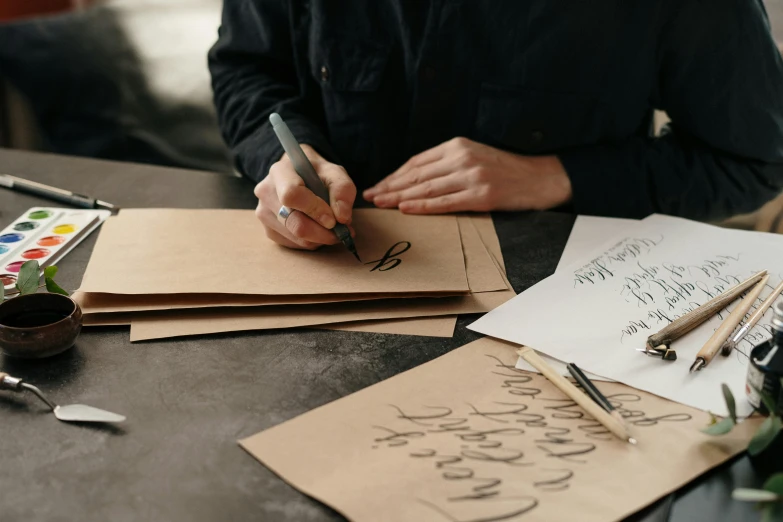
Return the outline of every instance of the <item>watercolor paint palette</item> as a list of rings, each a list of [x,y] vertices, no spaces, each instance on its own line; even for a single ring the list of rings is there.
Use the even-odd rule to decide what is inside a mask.
[[[42,269],[56,263],[61,259],[111,215],[109,210],[89,210],[41,207],[33,207],[0,232],[0,281],[8,293],[13,293],[19,271],[23,263],[30,260],[37,260]]]

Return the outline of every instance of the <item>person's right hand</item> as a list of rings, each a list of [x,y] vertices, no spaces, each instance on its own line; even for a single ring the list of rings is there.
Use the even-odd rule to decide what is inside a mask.
[[[264,226],[268,237],[279,244],[292,248],[313,250],[323,245],[337,244],[339,240],[331,230],[337,222],[350,225],[352,217],[352,210],[356,194],[356,187],[343,167],[327,161],[308,145],[302,145],[303,150],[329,191],[330,203],[328,204],[305,187],[304,182],[294,169],[286,153],[271,167],[266,178],[257,185],[254,192],[259,201],[255,214]],[[293,211],[284,223],[279,220],[277,215],[282,205]]]

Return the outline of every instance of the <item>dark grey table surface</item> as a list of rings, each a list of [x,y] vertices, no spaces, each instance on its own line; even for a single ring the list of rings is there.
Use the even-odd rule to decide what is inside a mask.
[[[36,363],[0,358],[0,369],[37,385],[62,403],[79,402],[126,414],[128,421],[117,428],[91,428],[60,423],[34,398],[0,391],[0,521],[223,521],[232,520],[307,521],[343,520],[339,514],[293,489],[243,451],[236,441],[430,360],[479,337],[465,327],[477,316],[462,316],[452,339],[307,330],[239,333],[130,344],[127,328],[85,329],[73,351]],[[217,174],[0,150],[0,171],[80,192],[126,207],[254,208],[251,183]],[[574,216],[556,213],[517,213],[494,215],[511,282],[518,293],[553,272],[572,227]],[[746,456],[740,457],[633,517],[632,521],[759,520],[751,505],[729,500],[731,489],[761,485]],[[93,235],[59,263],[58,281],[68,290],[78,288],[97,235]],[[43,200],[0,189],[0,229],[33,206],[60,206]]]

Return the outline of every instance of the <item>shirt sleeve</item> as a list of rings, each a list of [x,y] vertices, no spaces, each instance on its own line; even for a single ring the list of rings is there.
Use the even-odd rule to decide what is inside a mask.
[[[584,214],[643,217],[653,213],[663,213],[701,220],[716,220],[755,210],[777,195],[783,186],[783,61],[770,33],[767,17],[760,0],[717,0],[713,2],[682,0],[664,16],[658,50],[658,84],[651,104],[665,111],[672,120],[671,132],[657,138],[632,138],[624,142],[587,147],[564,152],[559,156],[572,182],[574,211]]]
[[[330,160],[335,161],[332,149],[323,132],[323,109],[318,103],[303,94],[306,80],[297,75],[291,12],[294,2],[287,0],[224,0],[222,19],[217,41],[210,51],[208,59],[216,108],[222,136],[233,152],[236,169],[256,182],[265,178],[272,164],[279,160],[284,152],[268,120],[269,115],[274,112],[279,113],[299,142],[309,144]]]

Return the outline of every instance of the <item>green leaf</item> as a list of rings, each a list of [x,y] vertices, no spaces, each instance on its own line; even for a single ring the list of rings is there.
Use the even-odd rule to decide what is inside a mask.
[[[32,294],[36,292],[38,288],[39,276],[39,263],[35,260],[25,262],[21,267],[16,285],[20,295]]]
[[[748,445],[748,452],[752,455],[758,455],[772,443],[783,427],[783,425],[780,418],[775,415],[767,417]]]
[[[736,403],[733,395],[731,391],[728,386],[724,383],[722,386],[722,390],[729,414],[735,424],[737,419],[736,410]]]
[[[763,502],[778,501],[778,495],[770,491],[746,488],[735,488],[732,493],[732,499],[740,501],[757,502]]]
[[[770,413],[771,414],[776,411],[776,406],[775,401],[772,397],[762,390],[757,388],[753,384],[747,383],[760,397],[763,403]]]
[[[5,297],[5,290],[4,285],[0,280],[0,303],[2,303],[4,301]]]
[[[718,422],[713,424],[712,424],[702,429],[701,431],[706,434],[715,436],[716,435],[722,435],[727,433],[731,431],[734,427],[735,423],[733,419],[728,417]]]
[[[57,266],[51,265],[53,266],[46,267],[44,270],[44,278],[53,279],[56,274],[58,270]]]
[[[764,490],[775,493],[778,495],[783,496],[783,473],[778,473],[773,475],[765,482],[763,486]]]
[[[50,293],[54,293],[64,295],[68,297],[69,293],[60,287],[54,280],[50,278],[45,278],[45,284],[47,289]]]

